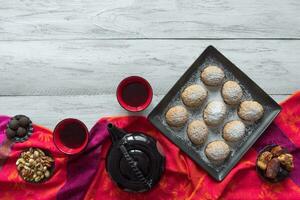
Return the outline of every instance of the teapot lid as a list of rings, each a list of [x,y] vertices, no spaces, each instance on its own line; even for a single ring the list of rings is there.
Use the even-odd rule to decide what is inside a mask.
[[[115,141],[110,148],[106,161],[106,169],[112,179],[118,186],[127,191],[136,192],[144,192],[149,190],[159,181],[162,174],[164,170],[164,166],[165,158],[157,147],[157,141],[153,138],[142,133],[128,133],[123,136],[118,142]]]

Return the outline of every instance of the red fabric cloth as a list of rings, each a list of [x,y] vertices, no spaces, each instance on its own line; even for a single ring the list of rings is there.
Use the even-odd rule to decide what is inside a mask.
[[[91,131],[89,145],[83,154],[73,157],[69,157],[57,151],[52,142],[52,135],[51,131],[35,125],[34,133],[27,142],[12,144],[3,138],[4,130],[9,118],[0,118],[0,199],[98,199],[113,200],[124,199],[128,200],[191,199],[296,199],[300,199],[300,126],[300,91],[282,104],[282,111],[262,136],[222,182],[216,182],[211,177],[157,130],[143,117],[112,117],[100,119],[95,125]],[[115,125],[128,131],[141,131],[147,133],[155,138],[161,143],[166,156],[166,170],[159,184],[151,191],[138,194],[125,192],[119,189],[110,179],[105,169],[105,160],[107,152],[111,143],[105,126],[109,121]],[[256,158],[260,149],[269,143],[277,143],[289,149],[295,158],[295,168],[288,178],[280,183],[272,184],[262,181],[256,173],[255,164]],[[42,184],[32,184],[24,182],[18,175],[15,165],[15,161],[22,150],[31,146],[41,147],[50,150],[55,158],[56,167],[53,177],[48,181]]]

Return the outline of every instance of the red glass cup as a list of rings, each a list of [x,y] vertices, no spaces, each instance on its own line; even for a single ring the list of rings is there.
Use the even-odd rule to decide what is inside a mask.
[[[70,155],[78,154],[84,150],[88,143],[89,136],[89,132],[87,128],[84,123],[77,119],[72,118],[68,118],[59,122],[56,126],[53,133],[53,137],[54,143],[59,150],[64,153]]]
[[[134,112],[138,112],[143,110],[147,108],[151,102],[152,101],[153,93],[152,88],[148,81],[141,77],[137,76],[131,76],[122,80],[119,84],[117,88],[117,93],[116,91],[117,99],[118,101],[121,106],[128,111]]]

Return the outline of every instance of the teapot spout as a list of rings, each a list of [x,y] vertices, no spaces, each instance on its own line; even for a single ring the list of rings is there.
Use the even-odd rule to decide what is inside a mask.
[[[121,129],[120,129],[111,123],[110,123],[107,125],[107,129],[111,137],[113,143],[114,143],[120,140],[126,133],[127,132],[125,132]]]

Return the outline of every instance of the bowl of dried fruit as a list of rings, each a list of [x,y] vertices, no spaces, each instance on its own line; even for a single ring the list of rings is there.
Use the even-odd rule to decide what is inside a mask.
[[[53,174],[55,166],[55,163],[53,158],[49,151],[43,149],[31,147],[32,148],[27,149],[21,153],[16,163],[17,170],[22,179],[28,182],[33,183],[42,183],[50,179]]]
[[[288,177],[290,173],[294,167],[293,160],[293,155],[289,153],[287,149],[275,144],[270,144],[272,145],[267,145],[265,148],[261,150],[256,161],[256,167],[257,171],[260,176],[260,177],[269,182],[274,183],[281,181],[287,177]]]

